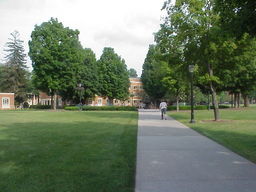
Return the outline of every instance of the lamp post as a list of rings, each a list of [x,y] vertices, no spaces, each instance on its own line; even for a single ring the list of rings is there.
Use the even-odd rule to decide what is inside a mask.
[[[194,116],[194,101],[193,86],[193,79],[194,65],[189,65],[189,70],[191,77],[191,118],[190,123],[195,123]]]

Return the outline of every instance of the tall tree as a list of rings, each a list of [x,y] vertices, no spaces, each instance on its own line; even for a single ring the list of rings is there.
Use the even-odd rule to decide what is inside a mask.
[[[136,78],[138,77],[137,72],[134,68],[130,68],[128,71],[129,75],[129,77]]]
[[[99,93],[99,71],[97,65],[96,57],[94,53],[91,49],[87,48],[86,47],[83,51],[83,65],[82,63],[81,68],[79,71],[79,79],[78,79],[82,84],[84,88],[84,97],[87,98],[93,97],[94,95]]]
[[[56,102],[57,94],[66,93],[67,90],[71,90],[77,87],[78,82],[77,77],[79,72],[80,66],[83,61],[83,50],[78,38],[79,32],[78,30],[73,30],[65,26],[56,19],[51,18],[48,22],[45,22],[40,25],[36,25],[31,35],[31,41],[29,41],[29,55],[31,59],[36,83],[38,89],[46,92],[54,96],[54,102],[52,107],[56,110]]]
[[[168,19],[167,22],[162,25],[161,24],[161,28],[155,35],[155,40],[160,51],[161,55],[161,59],[165,61],[169,65],[167,66],[166,67],[166,75],[163,79],[162,82],[166,89],[170,98],[175,98],[176,104],[176,110],[179,111],[179,102],[180,100],[185,98],[185,91],[187,88],[188,83],[187,74],[187,65],[184,59],[184,47],[182,43],[176,38],[175,39],[175,34],[170,33],[170,31],[168,27]]]
[[[130,82],[129,81],[129,77],[126,65],[124,60],[114,52],[114,49],[109,47],[105,47],[101,56],[98,62],[99,75],[100,89],[99,89],[102,96],[107,97],[108,97],[109,101],[112,106],[113,102],[113,98],[114,99],[124,100],[128,98],[129,94],[128,90]]]
[[[82,50],[82,62],[80,66],[79,64],[79,69],[77,75],[76,80],[78,83],[76,86],[70,86],[69,88],[60,91],[60,95],[61,95],[64,101],[69,100],[73,100],[71,101],[77,102],[81,99],[87,99],[93,97],[94,95],[99,93],[99,84],[98,69],[97,64],[96,57],[93,51],[89,48],[86,48]],[[79,83],[81,85],[81,88],[78,87]]]
[[[211,52],[211,43],[218,27],[217,28],[218,19],[218,15],[213,11],[213,7],[214,3],[213,0],[202,0],[198,1],[192,0],[177,0],[175,4],[176,5],[172,5],[171,0],[167,0],[164,7],[167,11],[168,16],[166,17],[164,26],[167,30],[166,31],[168,37],[175,38],[183,48],[184,51],[183,58],[186,63],[192,65],[190,64],[198,65],[201,71],[201,75],[206,77],[212,96],[212,100],[214,108],[214,114],[215,120],[219,120],[219,114],[217,97],[216,86],[219,82],[218,83],[219,78],[214,75],[214,70],[216,67],[216,61],[213,54]]]
[[[235,94],[235,99],[238,98],[236,95],[240,95],[240,91],[242,93],[245,101],[245,106],[249,106],[248,100],[248,96],[251,90],[255,89],[255,58],[255,49],[256,27],[256,0],[234,0],[232,1],[216,0],[216,9],[220,14],[220,18],[222,31],[230,34],[233,38],[232,43],[235,45],[232,54],[234,54],[230,58],[229,70],[232,75],[231,80],[229,83],[229,87],[231,88],[230,92]]]
[[[28,73],[26,63],[26,56],[22,40],[20,40],[20,35],[18,31],[14,31],[6,44],[6,48],[4,51],[7,53],[5,57],[6,62],[4,66],[2,68],[2,76],[0,84],[2,91],[15,93],[15,100],[17,104],[20,104],[25,101],[26,97],[26,89],[28,78]]]
[[[159,54],[155,45],[150,45],[150,46],[143,65],[143,69],[141,79],[143,84],[143,88],[148,95],[155,104],[156,105],[158,101],[164,97],[167,91],[162,82],[163,77],[167,76],[166,75],[166,71],[165,62],[160,60],[159,60],[157,55]]]

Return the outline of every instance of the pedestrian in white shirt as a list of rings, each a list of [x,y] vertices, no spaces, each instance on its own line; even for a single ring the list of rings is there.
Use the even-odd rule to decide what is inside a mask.
[[[167,103],[164,101],[162,101],[159,106],[159,108],[161,112],[161,117],[162,121],[164,118],[166,121],[167,118],[166,117]]]

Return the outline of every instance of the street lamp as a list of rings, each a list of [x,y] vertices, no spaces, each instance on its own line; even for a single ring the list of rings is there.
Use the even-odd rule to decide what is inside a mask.
[[[191,118],[190,123],[195,123],[194,116],[194,100],[193,96],[194,98],[193,93],[193,79],[194,65],[189,65],[189,70],[191,77]]]

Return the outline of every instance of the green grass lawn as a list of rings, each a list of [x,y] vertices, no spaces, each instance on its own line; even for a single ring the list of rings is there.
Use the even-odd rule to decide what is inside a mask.
[[[130,192],[134,191],[134,184],[137,131],[137,112],[62,112],[40,111],[0,111],[0,191],[3,192]]]
[[[239,110],[231,110],[233,109],[225,110],[220,111],[222,121],[216,122],[212,121],[214,118],[212,109],[211,111],[202,110],[204,111],[195,111],[195,117],[196,123],[192,124],[188,123],[190,119],[190,112],[171,112],[168,114],[176,119],[197,131],[210,138],[225,146],[235,152],[256,163],[256,107],[252,107],[247,109],[243,108]]]

